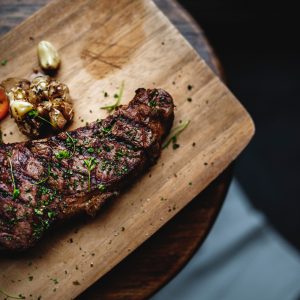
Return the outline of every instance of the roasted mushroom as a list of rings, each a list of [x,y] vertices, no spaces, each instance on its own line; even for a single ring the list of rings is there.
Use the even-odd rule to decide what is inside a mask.
[[[44,136],[51,131],[62,131],[72,119],[74,114],[68,87],[64,84],[47,76],[38,76],[31,82],[25,79],[11,78],[1,83],[5,87],[10,104],[10,111],[12,116],[15,120],[21,132],[30,137],[35,138]]]

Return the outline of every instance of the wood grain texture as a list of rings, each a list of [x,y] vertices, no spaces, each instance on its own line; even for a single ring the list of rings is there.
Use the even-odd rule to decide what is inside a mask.
[[[209,44],[202,29],[198,25],[176,0],[153,0],[186,39],[190,42],[193,47],[213,70],[217,75],[222,75],[222,69],[220,63]],[[48,4],[52,0],[0,0],[0,36],[6,33],[19,24],[38,10]]]
[[[22,281],[16,284],[22,293],[31,291],[36,295],[43,289],[44,298],[53,296],[50,276],[59,277],[59,283],[56,287],[56,297],[73,297],[98,278],[124,257],[128,249],[132,250],[162,225],[211,181],[240,151],[248,141],[253,131],[252,123],[243,109],[226,89],[164,18],[151,3],[140,1],[124,2],[114,5],[113,17],[124,12],[121,7],[126,6],[128,14],[120,19],[126,20],[129,14],[135,38],[131,37],[126,26],[118,31],[117,23],[109,28],[105,34],[109,34],[110,45],[113,45],[114,35],[117,29],[118,42],[134,40],[134,49],[130,49],[122,44],[117,45],[128,60],[118,58],[116,66],[107,67],[107,61],[103,62],[103,57],[95,57],[93,52],[98,51],[97,42],[93,36],[87,37],[80,24],[85,23],[82,16],[89,13],[105,20],[108,14],[102,6],[101,12],[90,1],[90,10],[83,14],[79,4],[69,8],[64,1],[64,19],[49,19],[49,27],[44,33],[40,26],[44,16],[42,12],[17,29],[24,36],[34,32],[36,39],[42,37],[51,40],[54,34],[57,42],[61,40],[60,51],[69,55],[69,62],[64,64],[59,76],[70,85],[72,91],[76,90],[76,79],[83,79],[82,90],[78,90],[85,100],[91,98],[90,106],[101,103],[94,100],[94,90],[99,85],[108,89],[116,82],[126,77],[126,99],[128,99],[130,89],[142,84],[151,86],[154,82],[165,87],[175,96],[178,107],[177,116],[183,119],[187,116],[192,119],[192,124],[181,138],[182,147],[178,149],[175,157],[171,149],[165,151],[159,165],[153,167],[151,179],[144,178],[95,220],[81,227],[76,236],[76,243],[67,244],[71,228],[65,228],[65,232],[53,236],[46,241],[28,257],[23,257],[18,260],[1,260],[1,266],[6,274],[5,283],[14,291],[16,287],[9,277],[18,268]],[[22,76],[28,75],[29,60],[18,69],[17,61],[21,62],[26,57],[34,57],[32,46],[22,45],[23,58],[18,57],[18,45],[14,44],[17,35],[14,31],[0,41],[1,53],[11,55],[9,71],[20,72]],[[194,87],[190,94],[194,98],[192,106],[182,95],[187,95],[186,85],[192,83]],[[74,97],[76,104],[76,110],[91,118],[79,98]],[[128,12],[139,9],[144,13],[141,20],[135,20]],[[36,280],[29,284],[26,275],[32,270]],[[159,201],[158,194],[168,194],[168,201]],[[92,268],[89,262],[94,256],[98,268]],[[72,25],[74,32],[72,37],[68,34],[67,25]],[[32,259],[34,265],[38,269],[28,267],[28,259]],[[87,59],[91,61],[78,68],[79,62]],[[67,274],[59,273],[65,268],[75,267],[74,270],[67,270]],[[80,285],[72,285],[72,279],[79,280]],[[10,52],[4,50],[4,43],[9,46]],[[151,202],[144,198],[145,190]],[[191,146],[192,141],[198,142],[196,147]],[[42,258],[36,257],[37,253],[42,253]],[[8,120],[5,128],[11,128]],[[127,230],[119,232],[123,225]],[[122,210],[123,216],[115,215]],[[178,178],[172,178],[175,171]],[[97,239],[91,234],[97,232]],[[20,138],[15,135],[8,139]],[[113,48],[112,53],[120,52]],[[170,209],[176,204],[176,210]],[[90,83],[93,89],[87,88]],[[213,165],[207,167],[206,162]],[[171,84],[176,80],[176,85]],[[190,179],[193,184],[189,185]],[[112,17],[110,22],[116,18]]]
[[[209,232],[216,215],[220,208],[231,180],[232,167],[228,168],[202,192],[182,210],[149,239],[113,269],[75,299],[82,300],[96,300],[100,298],[102,300],[139,300],[148,298],[166,283],[181,270],[194,253]]]

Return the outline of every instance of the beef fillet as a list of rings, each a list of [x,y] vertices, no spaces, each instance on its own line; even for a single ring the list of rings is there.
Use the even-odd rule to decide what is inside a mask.
[[[150,166],[155,163],[161,152],[162,139],[170,130],[174,117],[174,106],[172,98],[167,92],[161,89],[146,90],[141,88],[136,91],[134,99],[127,105],[121,106],[111,115],[104,119],[70,132],[64,132],[48,139],[0,145],[0,248],[11,250],[23,250],[33,246],[54,223],[79,214],[84,213],[95,215],[105,201],[118,195],[120,191],[142,173]]]

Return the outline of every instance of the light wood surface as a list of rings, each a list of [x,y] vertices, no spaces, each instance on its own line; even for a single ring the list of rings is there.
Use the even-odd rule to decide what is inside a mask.
[[[0,258],[0,283],[8,293],[21,293],[27,296],[31,293],[36,298],[40,295],[45,299],[61,298],[66,299],[75,297],[108,271],[151,235],[191,200],[235,158],[248,142],[254,131],[252,122],[248,115],[236,100],[155,6],[150,1],[86,1],[83,6],[82,1],[56,1],[51,4],[0,40],[0,53],[10,62],[0,70],[1,78],[12,76],[30,77],[33,69],[37,65],[35,44],[42,39],[52,41],[59,49],[64,63],[57,77],[69,85],[74,100],[77,117],[72,127],[75,128],[82,125],[79,115],[85,122],[104,117],[104,113],[99,107],[114,99],[105,99],[102,95],[103,89],[112,95],[123,79],[125,81],[124,103],[129,102],[135,88],[142,86],[150,87],[161,86],[170,92],[174,97],[177,107],[175,124],[182,120],[191,120],[191,124],[179,139],[181,147],[175,151],[170,148],[164,151],[158,164],[137,183],[106,209],[95,220],[80,221],[74,233],[74,226],[70,223],[62,229],[54,231],[32,251],[26,255],[21,255],[17,258]],[[5,141],[18,141],[25,138],[17,134],[13,121],[8,119],[2,126],[7,135]],[[190,92],[186,87],[190,84],[194,86]],[[192,98],[192,102],[187,101],[188,96]],[[33,280],[29,281],[29,276],[33,276]],[[161,201],[161,197],[168,200]]]

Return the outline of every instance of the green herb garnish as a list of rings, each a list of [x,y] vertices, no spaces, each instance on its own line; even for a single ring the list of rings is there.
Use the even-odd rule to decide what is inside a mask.
[[[73,148],[72,152],[69,158],[73,156],[75,154],[76,148],[76,144],[77,140],[71,137],[71,136],[67,131],[66,134],[68,137],[66,141],[68,145],[69,143],[69,145],[71,144]]]
[[[51,218],[55,217],[56,213],[57,212],[51,211],[50,210],[47,214],[49,218]]]
[[[32,110],[28,112],[28,116],[31,118],[34,118],[38,116],[39,115],[37,110]]]
[[[49,280],[53,281],[54,284],[58,284],[59,282],[56,278],[52,278]]]
[[[91,171],[95,168],[97,164],[97,160],[93,157],[91,157],[89,158],[84,160],[84,165],[86,166],[88,173],[88,189],[90,193],[91,187]]]
[[[8,60],[7,59],[3,59],[2,61],[1,59],[1,65],[4,66],[8,63]]]
[[[152,100],[149,102],[149,106],[152,107],[156,107],[157,103],[155,100]]]
[[[186,129],[190,122],[191,121],[187,121],[185,122],[184,122],[180,125],[172,129],[169,135],[165,141],[162,146],[162,149],[164,149],[168,147],[171,142],[173,143],[173,148],[176,149],[180,146],[177,143],[176,145],[177,139],[177,138],[180,134],[182,132]]]
[[[106,110],[110,113],[111,113],[119,106],[123,95],[124,87],[124,81],[122,81],[120,89],[118,94],[115,94],[114,97],[115,98],[117,99],[115,103],[114,104],[101,107],[101,109],[105,109]]]
[[[55,154],[55,157],[60,160],[70,158],[71,156],[70,152],[67,150],[63,150],[59,151],[59,152]]]
[[[34,211],[36,215],[38,215],[42,216],[43,215],[43,211],[41,209],[35,208]]]
[[[95,151],[93,147],[89,147],[87,150],[88,153],[94,153],[94,151]]]
[[[111,132],[112,128],[110,125],[109,127],[103,128],[100,130],[105,134],[107,134]]]
[[[34,183],[34,185],[38,185],[44,183],[49,179],[51,172],[50,165],[48,165],[48,172],[47,177],[46,177],[42,179],[36,183]]]
[[[119,149],[118,151],[117,149],[116,155],[118,159],[119,157],[119,159],[125,155],[125,153],[123,153],[123,151]]]
[[[104,184],[100,184],[99,183],[98,188],[100,192],[104,192],[106,188]]]
[[[0,290],[0,294],[1,294],[8,298],[13,299],[25,299],[25,297],[24,296],[20,294],[19,296],[12,296],[8,294],[1,289]]]
[[[31,119],[37,118],[47,123],[53,127],[54,127],[53,124],[46,119],[40,116],[37,110],[33,110],[29,111],[27,115],[31,118],[33,118]]]
[[[12,163],[10,158],[8,156],[8,161],[10,166],[10,170],[11,176],[13,187],[13,195],[12,193],[13,199],[14,199],[18,198],[20,194],[20,190],[16,187],[15,179],[13,173],[13,168]]]

